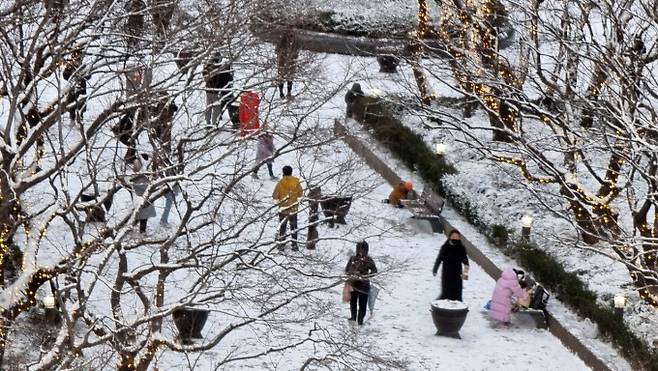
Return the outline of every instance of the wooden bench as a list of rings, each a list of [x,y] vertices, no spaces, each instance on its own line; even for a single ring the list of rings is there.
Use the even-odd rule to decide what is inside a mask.
[[[436,197],[432,194],[423,190],[423,191],[418,199],[406,200],[401,200],[402,205],[412,213],[412,218],[416,219],[427,220],[430,224],[434,233],[443,233],[443,227],[440,216],[444,205],[443,199]]]

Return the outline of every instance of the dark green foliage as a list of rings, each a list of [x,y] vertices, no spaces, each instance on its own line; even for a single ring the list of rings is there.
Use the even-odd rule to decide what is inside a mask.
[[[597,297],[575,273],[566,272],[559,262],[535,245],[524,241],[517,241],[510,244],[506,252],[512,255],[521,266],[554,295],[582,316],[588,318],[598,325],[600,332],[607,337],[620,349],[622,354],[638,369],[658,370],[658,353],[654,352],[646,343],[632,333],[623,321],[619,321],[615,316],[611,305],[600,305],[597,301]],[[370,97],[361,97],[355,101],[353,110],[355,118],[367,128],[371,129],[373,136],[409,167],[418,171],[425,181],[430,185],[468,220],[473,225],[492,241],[497,237],[509,237],[511,231],[503,225],[488,226],[483,223],[476,209],[466,200],[444,189],[441,182],[442,175],[456,173],[457,170],[429,148],[420,136],[401,123],[381,99]]]
[[[441,181],[442,175],[455,173],[456,169],[445,161],[443,157],[436,154],[426,145],[421,137],[405,126],[392,114],[384,101],[370,97],[359,97],[354,101],[353,110],[356,119],[363,123],[366,128],[371,129],[374,137],[381,142],[407,166],[418,171],[423,178],[436,192],[445,197],[445,193]]]

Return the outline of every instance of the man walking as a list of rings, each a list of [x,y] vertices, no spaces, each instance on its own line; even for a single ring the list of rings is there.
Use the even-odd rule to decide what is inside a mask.
[[[278,249],[283,250],[285,246],[284,239],[287,226],[289,223],[292,237],[292,249],[298,251],[297,240],[297,222],[298,200],[303,194],[303,190],[297,177],[292,176],[292,167],[288,166],[284,166],[282,170],[283,174],[282,178],[277,184],[273,192],[272,197],[278,204],[279,208],[279,230],[277,240],[281,243]]]

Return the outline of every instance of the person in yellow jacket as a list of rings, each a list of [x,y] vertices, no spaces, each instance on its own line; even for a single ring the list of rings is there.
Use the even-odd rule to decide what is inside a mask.
[[[303,189],[298,178],[292,175],[293,168],[289,166],[284,166],[282,170],[283,176],[281,180],[277,183],[273,192],[272,197],[279,205],[279,232],[277,238],[278,241],[283,241],[286,231],[287,226],[289,223],[292,237],[292,250],[298,250],[297,243],[297,224],[298,202],[299,198],[303,195]],[[284,250],[285,242],[279,246],[280,250]]]

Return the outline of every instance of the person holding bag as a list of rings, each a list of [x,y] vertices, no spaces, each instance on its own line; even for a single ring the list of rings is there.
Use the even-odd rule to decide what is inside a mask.
[[[377,273],[377,269],[373,259],[368,254],[369,247],[367,242],[362,240],[356,244],[356,255],[351,256],[345,268],[345,273],[350,277],[346,283],[346,287],[349,284],[352,290],[350,294],[350,316],[349,321],[357,321],[358,325],[363,325],[368,303],[368,299],[370,288],[370,282],[368,278]]]

